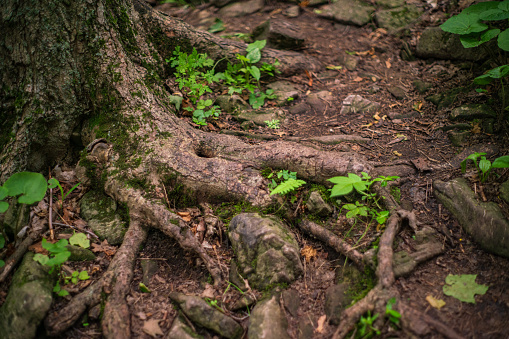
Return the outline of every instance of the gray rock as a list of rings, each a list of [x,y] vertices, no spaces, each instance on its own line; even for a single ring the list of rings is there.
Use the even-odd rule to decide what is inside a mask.
[[[239,299],[232,305],[230,309],[233,311],[246,310],[246,308],[250,306],[256,302],[256,298],[254,294],[252,293],[248,293],[250,294],[243,294],[240,299]]]
[[[122,221],[120,216],[116,213],[117,207],[116,203],[114,200],[98,191],[88,191],[83,197],[80,202],[81,210],[81,214],[84,219],[88,221],[88,225],[101,240],[107,239],[109,244],[113,245],[117,245],[122,243],[124,235],[127,229],[125,222]]]
[[[277,81],[267,85],[267,87],[273,90],[275,95],[277,96],[276,101],[277,106],[283,106],[296,99],[298,99],[299,95],[299,91],[288,81]]]
[[[245,122],[248,121],[253,123],[259,126],[266,126],[265,121],[276,120],[280,120],[281,123],[284,119],[284,112],[280,109],[274,109],[263,109],[247,111],[242,111],[239,115],[235,116],[235,119],[241,122]]]
[[[434,181],[433,185],[434,189],[434,194],[455,217],[463,228],[473,239],[477,243],[485,250],[492,253],[509,258],[509,221],[505,218],[498,205],[492,202],[480,202],[476,200],[474,192],[470,188],[465,179],[461,178],[457,178],[448,182]]]
[[[325,299],[324,310],[330,323],[334,325],[338,325],[341,315],[344,310],[351,302],[352,298],[347,295],[348,287],[348,283],[342,283],[337,285],[333,285],[328,288],[325,293]]]
[[[267,47],[285,50],[298,50],[303,48],[305,42],[299,27],[286,21],[272,20],[267,20],[253,30],[252,34],[253,40],[267,40]]]
[[[174,302],[178,303],[182,311],[190,320],[227,338],[240,338],[243,333],[243,328],[236,321],[222,313],[222,312],[211,306],[201,298],[197,296],[187,296],[184,294],[176,292],[170,293],[170,297]]]
[[[452,106],[456,100],[457,97],[459,93],[460,93],[465,89],[461,88],[455,88],[443,93],[439,93],[431,96],[426,97],[426,99],[436,105],[438,109],[446,108]]]
[[[249,104],[243,99],[237,95],[220,95],[216,97],[215,104],[219,106],[223,112],[230,113],[234,113],[246,110],[250,108]]]
[[[350,71],[354,71],[357,67],[359,58],[353,55],[348,54],[345,52],[340,52],[337,59],[340,65],[345,67],[346,69]]]
[[[295,105],[290,107],[289,110],[290,113],[293,114],[299,115],[304,114],[312,110],[311,106],[305,103],[300,102],[302,103],[298,103]]]
[[[282,14],[286,16],[291,18],[295,18],[299,16],[300,14],[300,6],[291,6],[283,10]]]
[[[300,253],[298,245],[292,233],[278,219],[271,217],[262,217],[255,213],[244,213],[236,216],[231,220],[228,234],[234,250],[237,256],[238,272],[247,279],[252,287],[263,289],[279,283],[292,283],[302,272],[303,268],[300,259]]]
[[[310,319],[306,318],[304,320],[299,322],[299,326],[297,336],[298,339],[306,339],[313,338],[314,332],[314,328],[313,324]]]
[[[306,206],[308,210],[311,214],[315,214],[321,216],[327,216],[331,214],[332,210],[331,206],[326,203],[323,199],[319,191],[313,191],[310,195],[308,200],[306,204]]]
[[[423,94],[429,90],[432,86],[432,84],[419,80],[415,80],[413,83],[414,86],[418,93]]]
[[[311,93],[307,96],[306,101],[307,104],[310,105],[313,110],[318,113],[322,113],[329,109],[330,109],[330,105],[333,99],[331,92],[327,91],[321,91],[319,92]]]
[[[509,180],[500,185],[499,191],[500,195],[500,198],[508,203],[509,203]]]
[[[0,230],[4,230],[8,237],[12,237],[12,239],[15,239],[17,235],[25,226],[29,224],[30,216],[30,206],[26,204],[18,204],[16,199],[12,199],[9,203],[9,207],[7,211],[1,214],[0,215]]]
[[[256,305],[251,313],[248,334],[248,339],[291,339],[287,332],[288,323],[284,313],[280,306],[277,295],[274,295],[268,299],[263,300]]]
[[[300,305],[300,298],[299,293],[295,290],[293,289],[289,289],[282,292],[282,296],[285,308],[290,314],[291,316],[296,317],[297,317],[298,313],[297,312]]]
[[[387,89],[396,99],[401,100],[405,98],[406,97],[406,93],[402,88],[395,86],[389,86]]]
[[[440,27],[430,27],[424,30],[417,44],[415,55],[421,58],[433,58],[451,60],[451,59],[475,61],[482,60],[488,56],[486,50],[481,47],[478,47],[465,49],[462,45],[459,39],[459,35],[442,31]]]
[[[244,2],[238,2],[230,4],[220,9],[219,13],[218,11],[219,16],[228,17],[239,17],[248,15],[257,12],[263,8],[264,4],[264,0],[252,0]]]
[[[358,95],[350,95],[343,101],[343,105],[340,112],[341,114],[354,113],[374,113],[380,108],[380,104],[376,102],[373,102]]]
[[[484,104],[467,104],[469,105],[464,105],[456,108],[452,110],[450,117],[451,120],[468,120],[470,121],[475,119],[494,118],[497,116],[496,112],[494,111],[488,106]]]
[[[170,329],[168,333],[165,338],[168,339],[198,339],[203,337],[194,332],[192,328],[188,326],[186,322],[180,314],[179,314],[174,320]]]
[[[416,21],[420,16],[423,10],[414,5],[407,5],[405,6],[386,10],[382,10],[375,13],[375,20],[378,26],[382,28],[386,29],[390,32],[406,26]]]
[[[48,274],[49,267],[43,266],[33,260],[34,254],[29,251],[25,256],[20,266],[13,277],[9,292],[5,301],[0,309],[0,321],[1,337],[4,339],[31,339],[36,337],[36,329],[44,318],[49,310],[52,302],[52,290],[56,281],[55,276]]]
[[[84,248],[77,246],[71,245],[66,246],[66,247],[71,253],[71,255],[68,260],[71,261],[88,261],[95,260],[96,258],[95,254],[91,251],[85,248]]]
[[[318,16],[333,20],[342,24],[351,25],[363,26],[371,21],[371,17],[375,8],[362,1],[348,0],[338,0],[338,1],[329,5],[322,6],[319,13],[317,13]]]
[[[159,268],[158,262],[154,260],[141,260],[141,265],[143,273],[142,281],[145,286],[149,286],[151,279],[157,272]]]

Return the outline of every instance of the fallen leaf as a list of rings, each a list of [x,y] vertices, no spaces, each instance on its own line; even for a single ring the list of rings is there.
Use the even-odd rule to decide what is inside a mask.
[[[358,82],[363,81],[363,78],[361,77],[355,77],[357,78],[353,79],[354,82]]]
[[[306,258],[306,262],[310,262],[310,261],[312,258],[317,256],[317,250],[312,247],[308,245],[305,245],[301,251],[301,255]]]
[[[477,275],[453,275],[449,274],[445,280],[446,285],[443,286],[443,291],[445,295],[451,296],[463,302],[476,303],[474,298],[475,294],[484,295],[489,287],[484,285],[480,285],[475,282]]]
[[[318,319],[317,324],[318,325],[317,328],[315,330],[316,333],[323,333],[324,329],[325,319],[326,321],[326,315],[323,315]]]
[[[160,320],[155,319],[151,319],[147,321],[146,321],[143,326],[143,331],[149,335],[153,337],[155,337],[158,335],[164,335],[158,323],[159,323]]]
[[[389,58],[389,59],[385,61],[386,68],[390,69],[391,67],[391,63],[390,62],[391,58]]]
[[[365,125],[361,125],[360,127],[366,127],[367,128],[372,126],[373,124],[374,123],[369,123]]]
[[[397,151],[393,151],[393,155],[394,154],[399,157],[403,155]]]
[[[187,222],[191,221],[192,218],[189,212],[177,212],[177,213],[183,220]]]
[[[423,105],[423,102],[418,101],[413,104],[413,108],[415,111],[420,112]]]
[[[103,252],[109,256],[115,255],[117,248],[109,245],[106,239],[100,244],[91,243],[91,248],[92,252]]]
[[[434,298],[433,296],[429,295],[426,298],[426,299],[432,307],[436,308],[440,310],[446,304],[443,300]]]
[[[333,70],[338,70],[342,69],[342,66],[329,65],[325,67],[328,69]]]

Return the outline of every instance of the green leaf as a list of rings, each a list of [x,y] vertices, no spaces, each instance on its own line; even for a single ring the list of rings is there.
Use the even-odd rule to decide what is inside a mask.
[[[0,249],[2,249],[5,245],[5,239],[3,235],[1,233],[0,236]]]
[[[506,0],[498,4],[498,8],[504,11],[509,11],[509,0]]]
[[[476,303],[474,298],[475,294],[484,295],[488,289],[488,286],[482,285],[475,283],[476,275],[453,275],[449,274],[444,281],[448,284],[443,286],[443,291],[445,295],[451,296],[463,302]]]
[[[248,60],[248,62],[253,64],[258,62],[261,58],[261,53],[260,49],[254,49],[247,54],[246,57]]]
[[[303,185],[307,183],[303,180],[289,179],[279,184],[270,194],[271,196],[275,194],[279,194],[283,195],[289,192],[294,190]]]
[[[89,248],[90,246],[90,240],[88,240],[86,235],[83,233],[75,233],[74,235],[70,237],[69,242],[71,245],[75,245],[79,246],[83,248]]]
[[[464,48],[471,48],[476,47],[494,38],[500,33],[500,29],[490,29],[490,30],[480,33],[473,33],[466,35],[464,35],[460,36],[460,40]]]
[[[0,260],[0,268],[4,266],[5,266],[5,262],[2,260]]]
[[[257,109],[263,106],[265,102],[265,96],[263,95],[257,96],[256,94],[252,93],[251,93],[249,97],[249,104],[254,108],[252,109]]]
[[[490,70],[485,74],[474,79],[474,83],[483,85],[488,84],[494,79],[499,79],[508,75],[509,73],[509,65],[504,65]]]
[[[0,201],[0,213],[4,213],[8,209],[9,205],[8,203],[4,201]]]
[[[261,74],[259,68],[255,66],[251,66],[250,71],[251,75],[258,81],[260,80]]]
[[[66,247],[69,243],[66,239],[62,239],[58,241],[58,242],[54,244],[49,242],[44,238],[43,237],[42,243],[42,247],[47,250],[52,254],[55,254],[68,251]]]
[[[87,271],[85,270],[84,270],[80,272],[78,276],[78,279],[83,280],[88,280],[90,278]]]
[[[59,182],[56,178],[50,178],[48,181],[48,188],[53,189],[51,188],[61,187],[61,186]]]
[[[49,261],[49,257],[47,255],[43,255],[39,253],[36,253],[33,258],[33,260],[38,262],[43,265],[44,265]]]
[[[58,292],[58,296],[63,297],[69,295],[69,292],[64,289],[62,289]]]
[[[46,265],[51,266],[58,266],[62,264],[67,261],[71,254],[69,251],[65,251],[67,252],[62,252],[57,254],[52,258],[47,261]]]
[[[487,29],[488,25],[485,24],[480,21],[478,14],[474,13],[465,13],[463,12],[458,15],[452,17],[439,27],[443,30],[452,33],[463,35],[477,32],[481,32]]]
[[[0,186],[0,200],[1,200],[5,199],[8,195],[8,189],[6,187],[2,186]]]
[[[488,172],[491,167],[491,162],[484,157],[483,156],[479,163],[479,169],[484,173]]]
[[[507,156],[502,156],[498,158],[495,159],[492,165],[493,168],[508,168],[509,166],[509,155],[505,155]],[[1,245],[0,247],[1,249]]]
[[[143,293],[151,293],[151,290],[144,284],[140,282],[139,285],[140,291]]]
[[[496,9],[500,7],[499,6],[500,2],[496,1],[492,1],[488,2],[483,2],[470,6],[463,10],[460,14],[476,14],[480,15],[482,13],[492,9]]]
[[[265,47],[266,43],[266,40],[258,40],[254,42],[250,44],[249,43],[246,49],[246,53],[247,51],[248,53],[256,49],[261,50]]]
[[[509,51],[509,29],[506,29],[498,35],[498,47],[506,51]]]
[[[492,21],[504,20],[508,18],[509,18],[509,12],[496,8],[498,9],[494,9],[488,10],[480,14],[479,17],[481,20]]]
[[[357,175],[352,173],[348,173],[348,177],[340,176],[334,177],[327,180],[331,182],[336,184],[331,191],[331,197],[346,195],[350,193],[354,187],[357,191],[362,192],[367,189],[367,184],[362,178]]]
[[[9,196],[16,196],[21,195],[18,199],[18,203],[31,204],[41,201],[44,197],[47,189],[47,182],[43,176],[39,173],[27,172],[21,172],[12,175],[5,183],[4,186],[8,190]]]
[[[209,27],[208,32],[213,33],[215,33],[220,32],[225,30],[225,28],[224,24],[222,20],[218,18],[216,18],[214,24],[213,24]]]

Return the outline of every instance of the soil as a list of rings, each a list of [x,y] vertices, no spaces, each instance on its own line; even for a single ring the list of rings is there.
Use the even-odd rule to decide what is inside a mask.
[[[397,278],[396,285],[401,295],[411,306],[444,323],[464,338],[508,338],[509,320],[509,260],[484,252],[464,232],[458,223],[437,201],[433,195],[431,183],[437,179],[446,181],[462,175],[459,166],[444,168],[443,164],[457,163],[457,154],[467,147],[485,145],[498,148],[500,156],[509,153],[507,131],[498,134],[472,133],[465,145],[459,148],[452,146],[446,133],[439,128],[449,123],[447,109],[438,110],[435,105],[425,100],[425,96],[470,84],[478,65],[440,60],[403,61],[400,56],[402,41],[408,41],[412,46],[422,30],[437,18],[445,16],[440,9],[426,12],[422,23],[413,27],[403,36],[396,37],[370,25],[363,27],[346,26],[318,17],[310,7],[302,7],[300,17],[286,18],[281,12],[292,4],[270,1],[261,12],[238,18],[222,18],[226,29],[218,34],[249,33],[268,18],[286,20],[299,27],[307,43],[301,52],[316,57],[325,65],[338,66],[337,56],[343,51],[356,52],[359,62],[356,70],[332,69],[316,73],[299,74],[287,79],[300,91],[300,98],[290,103],[287,109],[304,101],[307,93],[329,91],[333,99],[324,103],[324,111],[308,110],[298,114],[287,113],[287,118],[277,131],[262,127],[247,131],[253,134],[269,134],[280,137],[307,137],[342,134],[362,136],[371,140],[366,143],[346,146],[380,165],[400,163],[414,168],[401,183],[401,202],[415,212],[420,222],[429,225],[438,231],[445,249],[444,253],[418,266],[410,276]],[[167,295],[173,291],[202,295],[210,280],[206,269],[193,257],[182,251],[177,243],[157,231],[152,230],[138,260],[128,300],[130,306],[133,338],[152,338],[142,330],[146,319],[158,319],[160,328],[167,333],[177,312]],[[324,314],[325,291],[349,269],[350,263],[332,249],[292,228],[301,248],[309,246],[317,251],[305,265],[305,274],[287,288],[298,291],[300,303],[295,317],[288,312],[289,332],[293,338],[330,338],[337,326],[327,325],[317,332],[319,318]],[[490,287],[485,295],[477,295],[475,304],[465,303],[443,294],[442,288],[448,274],[477,274],[476,282]],[[341,103],[349,94],[358,94],[382,105],[377,114],[340,114]],[[207,239],[212,248],[211,252],[226,272],[234,254],[224,234]],[[100,338],[101,334],[99,322],[92,319],[85,319],[63,336],[67,338]],[[170,12],[191,24],[200,26],[201,13],[207,11],[218,17],[216,9],[208,4],[193,8],[170,8]],[[158,264],[156,272],[147,285],[153,293],[140,293],[139,285],[143,278],[141,262],[150,259]],[[74,269],[88,269],[93,280],[104,271],[111,256],[101,252],[96,263],[90,264],[73,264]],[[241,296],[234,288],[224,285],[212,291],[209,297],[230,305]],[[509,212],[509,206],[500,201],[488,184],[481,186],[474,176],[468,176],[477,190]],[[240,125],[228,115],[223,115],[209,128],[213,130],[226,129],[242,131]],[[322,221],[339,235],[344,235],[351,226],[343,219],[337,219],[337,210],[332,218]],[[459,94],[455,104],[486,102],[490,97],[473,91]],[[382,231],[372,227],[360,244],[362,250],[369,249]],[[410,248],[412,235],[409,229],[403,228],[396,243],[399,248]],[[211,206],[226,224],[233,214],[225,207],[237,208],[232,204]],[[433,88],[425,94],[419,94],[412,83],[416,79],[431,83]],[[385,324],[380,337],[406,337],[405,333],[396,330]],[[364,225],[354,227],[348,240],[353,246],[364,232]],[[407,93],[400,101],[387,91],[388,86],[399,86]],[[439,310],[429,305],[427,295],[444,300],[447,304]],[[181,208],[181,212],[191,212],[190,226],[195,228],[201,216],[192,214],[195,209]],[[346,144],[330,145],[307,142],[317,147],[342,151]],[[242,309],[234,314],[245,326],[248,320],[246,310]],[[495,186],[509,178],[507,170],[500,178],[493,177],[490,185]],[[314,333],[302,334],[307,320],[313,325]],[[8,281],[1,286],[0,298],[4,299]],[[411,116],[403,119],[390,119],[400,114]],[[213,336],[197,328],[207,339]],[[81,282],[76,288],[81,289],[88,283]],[[261,292],[253,292],[257,298],[263,297]],[[245,138],[250,142],[264,142],[260,140]],[[404,140],[393,142],[403,134]]]

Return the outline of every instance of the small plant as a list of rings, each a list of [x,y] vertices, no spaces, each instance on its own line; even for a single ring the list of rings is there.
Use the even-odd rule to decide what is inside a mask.
[[[389,299],[386,306],[386,316],[388,316],[390,322],[395,325],[399,326],[401,315],[398,311],[394,310],[393,307],[394,306],[396,302],[396,298],[392,297],[394,298]]]
[[[81,183],[81,182],[78,183],[71,188],[68,192],[64,194],[63,188],[60,183],[56,178],[50,178],[48,181],[48,188],[54,188],[58,187],[60,191],[61,195],[60,205],[63,209],[63,202],[67,196],[75,190]]]
[[[0,186],[0,213],[4,213],[8,209],[9,205],[4,199],[8,197],[19,197],[17,203],[32,204],[40,201],[44,198],[48,185],[47,181],[40,173],[26,172],[20,172],[14,174],[5,182],[3,186]]]
[[[273,129],[279,129],[280,127],[280,121],[275,119],[270,120],[264,121],[266,124],[268,128]]]
[[[380,335],[381,333],[378,329],[373,326],[374,322],[378,318],[378,314],[371,316],[371,312],[369,310],[366,315],[362,316],[361,317],[357,325],[357,331],[356,338],[371,338],[376,335]]]
[[[192,107],[187,107],[183,109],[190,111],[193,111],[193,122],[199,125],[207,126],[206,120],[211,117],[216,119],[220,114],[220,110],[219,106],[214,105],[211,99],[206,100],[201,100],[197,103],[195,111]]]
[[[287,170],[281,170],[276,173],[277,178],[273,178],[274,175],[273,171],[266,177],[269,179],[273,179],[269,185],[269,190],[272,190],[270,195],[279,194],[284,195],[288,193],[307,183],[305,181],[297,179],[297,172],[291,172]]]
[[[472,160],[478,173],[481,183],[484,183],[487,179],[493,168],[509,168],[509,155],[500,157],[495,159],[493,163],[485,158],[486,153],[480,152],[475,153],[471,154],[464,160],[460,163],[462,173],[465,173],[468,160]],[[478,163],[479,157],[480,159]]]
[[[224,311],[218,304],[218,300],[213,299],[209,298],[205,298],[205,301],[211,306],[215,308],[221,312],[224,313]]]

